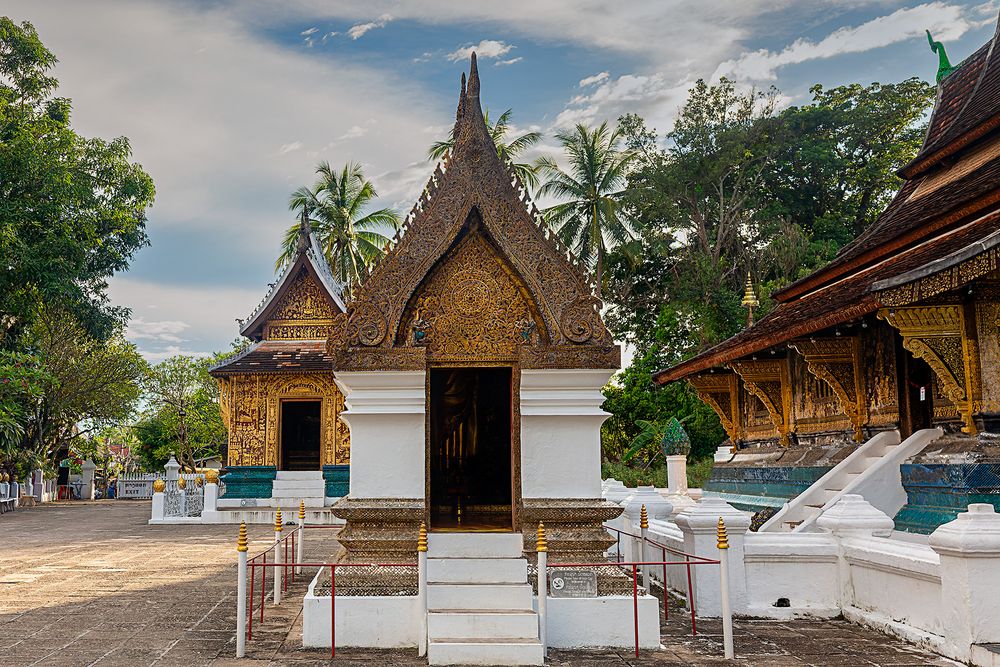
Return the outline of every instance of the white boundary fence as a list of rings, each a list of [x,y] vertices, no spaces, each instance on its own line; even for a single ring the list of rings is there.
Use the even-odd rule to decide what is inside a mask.
[[[116,496],[121,499],[148,499],[152,498],[153,490],[153,482],[160,476],[156,473],[124,473],[119,475],[117,479]]]

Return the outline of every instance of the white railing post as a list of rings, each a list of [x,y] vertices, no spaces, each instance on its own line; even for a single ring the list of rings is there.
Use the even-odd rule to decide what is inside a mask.
[[[247,598],[247,560],[248,556],[247,531],[245,522],[241,522],[237,543],[238,561],[237,619],[236,628],[236,657],[241,658],[245,657],[246,647]]]
[[[275,520],[274,529],[275,533],[274,556],[273,562],[275,563],[274,572],[274,581],[273,600],[275,605],[280,604],[281,600],[282,584],[284,579],[281,565],[283,561],[281,549],[282,545],[281,540],[283,528],[281,509],[279,508],[275,515]]]
[[[302,568],[300,564],[303,562],[304,546],[304,541],[305,509],[304,500],[300,500],[298,516],[298,533],[295,558],[296,562],[295,571],[296,575],[301,574]]]
[[[164,480],[160,479],[156,479],[152,485],[153,489],[151,511],[151,522],[154,523],[162,522],[165,517],[165,494],[166,484]]]
[[[648,523],[648,516],[645,504],[641,506],[640,521],[640,541],[639,560],[644,563],[648,562],[647,555]],[[650,567],[647,565],[642,565],[643,587],[646,595],[650,595]]]
[[[734,652],[732,618],[730,599],[729,580],[729,563],[728,558],[729,548],[727,532],[724,520],[720,515],[718,520],[717,531],[717,547],[719,551],[720,569],[721,609],[723,632],[724,654],[725,659],[734,659]]]
[[[418,612],[420,616],[418,646],[418,656],[424,656],[427,652],[427,566],[427,554],[428,546],[426,526],[422,521],[419,528],[417,549],[418,553]]]
[[[538,603],[539,631],[539,637],[543,652],[543,657],[547,655],[547,591],[548,587],[547,568],[547,542],[543,523],[539,522],[536,541],[537,561]]]

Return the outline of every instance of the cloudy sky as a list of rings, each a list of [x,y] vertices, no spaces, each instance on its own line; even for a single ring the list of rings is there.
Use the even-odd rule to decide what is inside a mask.
[[[484,105],[498,112],[512,107],[516,126],[550,133],[565,124],[599,122],[633,110],[661,131],[668,128],[690,85],[697,79],[729,76],[748,86],[776,85],[790,104],[806,101],[810,84],[893,82],[915,75],[932,81],[937,62],[922,32],[929,28],[945,44],[956,63],[992,36],[1000,2],[857,0],[554,0],[456,1],[210,0],[6,0],[1,11],[17,21],[29,20],[60,59],[61,94],[73,98],[75,128],[86,135],[130,137],[135,157],[154,177],[158,198],[148,217],[152,246],[141,250],[129,272],[113,279],[112,300],[133,310],[129,335],[151,361],[176,353],[202,354],[226,348],[237,332],[236,318],[248,316],[268,288],[282,230],[292,222],[286,198],[297,186],[312,182],[316,162],[362,161],[381,195],[381,204],[407,211],[434,166],[425,160],[427,145],[445,135],[453,119],[459,77],[473,48],[480,54]],[[555,152],[549,138],[542,150]]]

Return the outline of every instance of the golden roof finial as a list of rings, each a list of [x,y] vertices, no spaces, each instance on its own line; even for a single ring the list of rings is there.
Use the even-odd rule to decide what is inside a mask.
[[[274,528],[275,532],[283,532],[283,526],[282,513],[279,507],[275,515],[275,519]]]
[[[640,529],[646,529],[649,527],[648,520],[648,515],[647,510],[645,504],[641,505],[640,520]]]
[[[418,532],[418,537],[417,552],[428,552],[428,542],[426,524],[423,522],[421,522]]]
[[[241,521],[237,542],[237,552],[244,552],[248,551],[247,529],[245,521]]]
[[[723,518],[720,515],[717,526],[717,549],[728,549],[729,547],[727,531]]]
[[[753,315],[754,308],[759,307],[759,301],[756,295],[755,289],[750,271],[748,269],[744,294],[741,303],[742,306],[748,309],[748,326],[753,326]]]
[[[537,530],[536,547],[536,552],[547,552],[547,539],[543,522],[539,522]]]
[[[298,513],[298,517],[301,521],[305,519],[305,509],[304,500],[300,500],[299,510]]]

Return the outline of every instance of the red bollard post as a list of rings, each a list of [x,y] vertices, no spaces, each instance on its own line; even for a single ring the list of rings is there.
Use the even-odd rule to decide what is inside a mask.
[[[633,597],[634,607],[633,611],[634,615],[635,650],[635,655],[637,659],[639,656],[639,640],[638,619],[637,592],[638,588],[637,579],[637,566],[633,564],[632,568],[633,570]]]
[[[264,616],[266,582],[267,564],[267,552],[265,551],[263,555],[262,574],[261,597],[260,622],[263,622]]]
[[[664,619],[665,621],[669,619],[668,612],[668,599],[667,576],[666,553],[666,549],[661,547],[661,561],[663,562],[662,569],[662,575]]]
[[[686,556],[685,559],[687,572],[688,592],[688,603],[690,611],[692,628],[692,635],[697,636],[696,621],[696,617],[694,597],[694,593],[692,583],[690,559]]]
[[[331,590],[330,594],[331,600],[331,659],[335,659],[335,565],[330,565],[331,573]]]
[[[249,605],[247,639],[248,641],[252,639],[253,612],[254,594],[255,572],[256,566],[255,562],[256,558],[250,561],[250,572]]]

